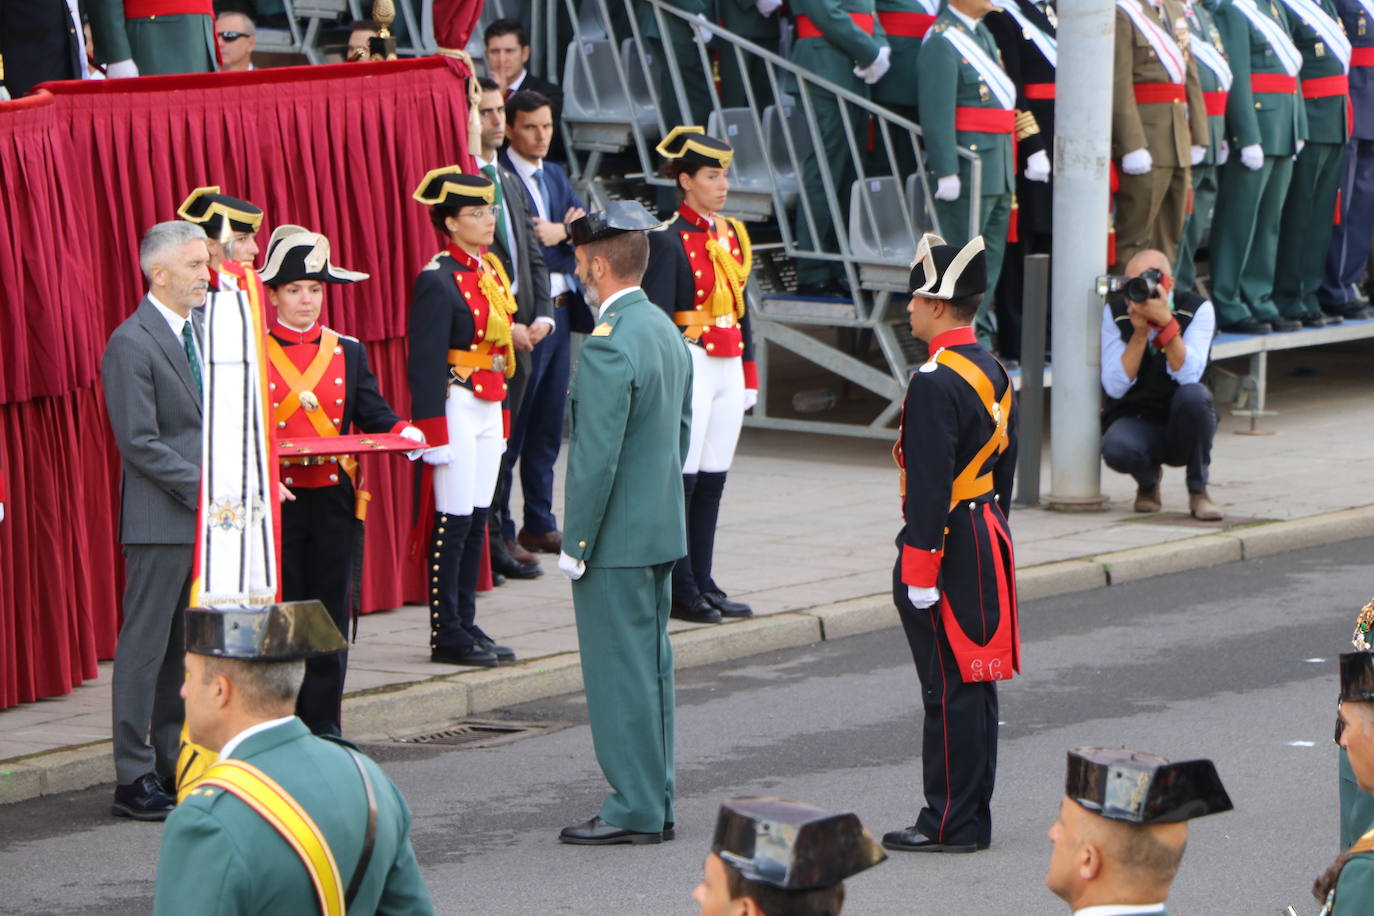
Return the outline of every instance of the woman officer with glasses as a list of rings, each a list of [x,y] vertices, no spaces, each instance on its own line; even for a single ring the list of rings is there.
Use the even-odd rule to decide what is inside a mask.
[[[412,197],[430,208],[430,219],[447,243],[418,274],[410,307],[408,373],[415,422],[432,446],[423,453],[426,480],[431,477],[435,513],[424,561],[431,618],[431,660],[439,663],[488,667],[516,659],[511,649],[496,645],[475,622],[476,592],[486,521],[506,439],[503,407],[509,378],[514,372],[512,321],[517,308],[508,279],[497,257],[484,251],[493,242],[497,213],[491,179],[463,173],[457,165],[430,171]],[[422,485],[422,501],[432,488]]]

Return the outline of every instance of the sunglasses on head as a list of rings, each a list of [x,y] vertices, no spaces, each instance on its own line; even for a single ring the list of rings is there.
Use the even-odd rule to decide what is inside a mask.
[[[251,37],[250,33],[230,31],[217,33],[220,40],[227,43],[230,43],[246,37]]]

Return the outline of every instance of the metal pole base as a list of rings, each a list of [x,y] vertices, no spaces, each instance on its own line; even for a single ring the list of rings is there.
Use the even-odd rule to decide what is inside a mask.
[[[1105,511],[1109,505],[1109,500],[1105,495],[1099,494],[1095,496],[1083,497],[1062,497],[1051,494],[1046,497],[1045,507],[1051,511],[1074,512],[1090,512]]]
[[[1259,429],[1258,424],[1259,418],[1263,416],[1273,416],[1278,415],[1278,411],[1273,411],[1258,409],[1247,409],[1243,410],[1232,410],[1232,416],[1248,416],[1250,421],[1249,428],[1235,430],[1234,434],[1249,436],[1268,436],[1275,435],[1276,431]]]

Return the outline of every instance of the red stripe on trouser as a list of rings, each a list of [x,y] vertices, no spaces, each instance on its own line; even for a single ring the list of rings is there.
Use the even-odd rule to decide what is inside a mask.
[[[801,15],[796,17],[795,25],[797,39],[812,38],[825,38],[823,31],[807,16]],[[858,13],[850,13],[849,15],[854,24],[861,30],[871,36],[874,32],[874,16],[870,14]]]
[[[1182,101],[1186,98],[1184,85],[1177,83],[1156,82],[1152,83],[1140,83],[1133,85],[1135,99],[1138,104],[1158,104]]]
[[[1251,88],[1253,92],[1262,93],[1275,93],[1286,94],[1296,92],[1297,84],[1297,78],[1284,74],[1251,74]]]

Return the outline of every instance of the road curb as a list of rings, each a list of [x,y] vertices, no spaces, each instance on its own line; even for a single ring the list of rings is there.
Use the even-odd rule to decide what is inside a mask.
[[[1374,505],[1291,520],[1265,523],[1165,543],[1024,568],[1018,572],[1018,594],[1024,602],[1243,560],[1250,560],[1338,541],[1374,536]],[[576,652],[565,652],[495,669],[471,671],[350,695],[344,701],[350,736],[364,741],[385,739],[445,725],[467,716],[582,690],[580,659]],[[685,669],[898,626],[900,621],[885,591],[824,605],[715,626],[695,628],[672,634],[676,667]],[[0,805],[108,783],[113,766],[110,742],[105,741],[0,761]]]

